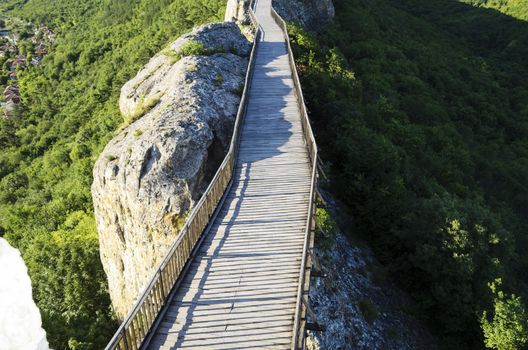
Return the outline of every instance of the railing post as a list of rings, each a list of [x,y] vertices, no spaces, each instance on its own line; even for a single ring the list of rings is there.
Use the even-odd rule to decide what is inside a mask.
[[[160,301],[161,305],[160,305],[162,308],[165,301],[165,287],[163,278],[161,269],[158,269],[159,278],[161,291],[161,299]]]
[[[125,348],[125,350],[132,350],[129,347],[127,338],[126,334],[126,330],[124,327],[121,332],[121,337],[122,337]]]

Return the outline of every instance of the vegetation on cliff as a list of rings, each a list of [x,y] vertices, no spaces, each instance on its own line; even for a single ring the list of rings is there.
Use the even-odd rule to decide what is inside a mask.
[[[428,321],[447,349],[523,349],[527,347],[528,260],[524,252],[528,249],[528,79],[528,23],[518,18],[526,18],[527,12],[522,12],[524,1],[510,1],[400,0],[377,1],[357,0],[335,0],[336,20],[326,31],[315,37],[292,24],[291,32],[304,90],[318,140],[332,177],[332,191],[350,206],[355,224],[351,231],[366,238],[398,283],[411,293],[418,305],[414,312]],[[518,17],[502,14],[498,8]]]
[[[55,349],[101,349],[109,339],[116,326],[110,307],[106,279],[101,266],[90,192],[93,163],[122,122],[118,107],[119,89],[143,65],[169,42],[199,23],[223,20],[225,0],[18,0],[0,3],[3,14],[50,26],[57,35],[56,43],[40,67],[33,67],[18,74],[22,101],[18,113],[7,119],[0,119],[0,234],[21,250],[34,285],[34,297],[41,311],[51,347]]]

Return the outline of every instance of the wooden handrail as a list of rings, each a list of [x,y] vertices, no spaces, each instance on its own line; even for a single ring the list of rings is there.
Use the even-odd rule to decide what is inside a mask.
[[[137,350],[145,346],[151,338],[156,325],[163,315],[165,306],[174,287],[178,285],[184,272],[188,266],[190,258],[195,251],[202,235],[216,211],[219,203],[224,197],[227,189],[231,186],[233,174],[237,159],[240,140],[240,130],[247,107],[248,97],[255,64],[255,53],[262,33],[253,11],[254,0],[250,4],[249,14],[256,31],[245,79],[244,89],[239,106],[230,147],[227,154],[211,182],[199,201],[193,209],[178,237],[169,250],[166,256],[147,284],[145,288],[119,328],[108,344],[105,350]]]
[[[310,196],[310,202],[306,224],[305,234],[298,289],[294,321],[294,326],[292,340],[292,350],[304,349],[304,345],[306,318],[306,308],[310,283],[311,264],[312,266],[310,251],[313,247],[314,243],[314,233],[316,214],[316,210],[315,197],[318,178],[317,166],[318,158],[318,151],[315,139],[310,123],[306,107],[290,41],[286,22],[281,17],[272,6],[271,11],[272,17],[282,30],[284,35],[288,52],[289,62],[291,68],[298,106],[301,112],[301,119],[305,141],[307,145],[312,168]]]

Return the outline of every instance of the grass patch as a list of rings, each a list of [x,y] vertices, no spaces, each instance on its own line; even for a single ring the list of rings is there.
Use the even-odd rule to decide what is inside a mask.
[[[181,215],[173,214],[169,214],[165,215],[164,220],[165,224],[172,227],[177,232],[179,233],[183,228],[190,214],[190,210]]]
[[[140,96],[140,100],[136,108],[133,112],[128,115],[124,117],[125,126],[129,125],[143,116],[155,107],[160,101],[163,94],[160,92],[155,95],[150,97],[146,100],[144,96]]]
[[[379,314],[379,312],[376,306],[368,299],[363,299],[359,301],[358,306],[364,318],[369,324],[373,324],[374,321],[378,318]]]
[[[182,45],[176,52],[170,46],[161,52],[165,56],[169,57],[171,63],[175,63],[184,57],[189,56],[210,56],[217,53],[225,53],[226,51],[225,49],[221,47],[215,48],[210,49],[205,47],[203,43],[195,40],[190,40]],[[227,51],[234,54],[237,54],[237,50],[236,47],[232,47]]]
[[[116,160],[118,157],[116,155],[112,154],[107,154],[105,157],[107,161],[111,162],[112,161]]]
[[[163,64],[164,63],[159,63],[155,68],[148,72],[143,78],[139,80],[133,85],[132,90],[136,90],[139,86],[152,76]]]
[[[141,136],[143,133],[144,132],[140,129],[137,129],[134,131],[134,135],[136,138]]]
[[[237,96],[242,97],[244,90],[245,84],[243,83],[241,84],[236,88],[234,92]]]

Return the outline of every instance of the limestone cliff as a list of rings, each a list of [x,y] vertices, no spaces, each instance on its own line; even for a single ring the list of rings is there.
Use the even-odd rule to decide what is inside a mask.
[[[226,5],[225,20],[227,22],[237,22],[243,24],[249,24],[249,20],[247,12],[249,4],[249,0],[228,0]]]
[[[99,232],[101,259],[108,278],[111,299],[118,317],[123,318],[175,239],[189,211],[200,197],[227,151],[244,81],[251,45],[234,23],[204,25],[181,37],[152,59],[137,75],[122,88],[119,106],[124,117],[129,123],[105,148],[94,166],[92,192],[96,219]]]

